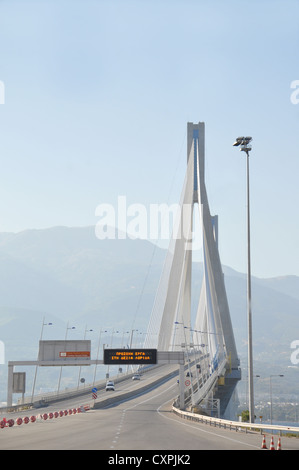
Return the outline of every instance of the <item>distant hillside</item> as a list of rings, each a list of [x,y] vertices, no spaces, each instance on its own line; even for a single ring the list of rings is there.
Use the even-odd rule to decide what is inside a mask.
[[[36,356],[43,317],[54,325],[49,329],[45,328],[44,334],[47,339],[63,339],[68,320],[77,327],[76,334],[82,339],[85,326],[96,331],[110,327],[126,333],[133,328],[145,332],[150,315],[161,273],[166,252],[145,240],[97,240],[93,227],[77,228],[55,227],[43,230],[29,230],[18,233],[0,233],[0,340],[5,342],[6,360],[15,360],[25,357],[32,360]],[[266,361],[273,365],[278,363],[287,368],[290,364],[291,342],[299,338],[299,278],[294,275],[270,279],[252,279],[254,356],[257,361]],[[246,357],[247,320],[246,305],[246,275],[239,273],[228,267],[224,267],[225,280],[238,351],[241,357]],[[195,288],[199,289],[202,276],[202,265],[195,263],[193,279]]]
[[[148,267],[153,251],[153,245],[139,240],[98,240],[95,236],[93,227],[75,228],[57,227],[45,230],[30,230],[15,234],[0,234],[0,305],[15,308],[25,308],[49,313],[65,320],[81,317],[93,311],[107,312],[110,316],[113,310],[112,305],[126,299],[135,298],[143,283],[143,277]],[[152,266],[154,272],[156,265],[161,266],[163,255],[160,249],[155,249],[156,260]],[[114,314],[120,315],[119,305]],[[147,286],[147,291],[151,290],[151,286]],[[151,277],[148,282],[153,282]]]

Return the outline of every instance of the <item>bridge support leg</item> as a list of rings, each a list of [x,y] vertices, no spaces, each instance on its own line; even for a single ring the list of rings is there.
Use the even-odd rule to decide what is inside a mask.
[[[184,410],[185,409],[184,396],[184,373],[185,369],[184,364],[180,364],[179,376],[180,392],[180,410]]]
[[[8,364],[8,375],[7,394],[7,406],[12,406],[13,385],[13,379],[14,365],[9,363]]]

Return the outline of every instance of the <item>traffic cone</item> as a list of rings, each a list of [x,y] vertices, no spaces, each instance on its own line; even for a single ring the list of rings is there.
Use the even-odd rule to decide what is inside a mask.
[[[275,450],[274,441],[273,436],[271,437],[270,450]]]
[[[267,449],[265,435],[263,435],[263,439],[261,449]]]
[[[277,446],[277,450],[281,450],[281,438],[279,437]]]

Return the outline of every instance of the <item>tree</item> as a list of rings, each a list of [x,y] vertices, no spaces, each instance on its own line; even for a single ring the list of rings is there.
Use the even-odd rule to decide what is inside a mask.
[[[249,410],[243,410],[239,416],[241,416],[241,421],[244,422],[249,422]]]

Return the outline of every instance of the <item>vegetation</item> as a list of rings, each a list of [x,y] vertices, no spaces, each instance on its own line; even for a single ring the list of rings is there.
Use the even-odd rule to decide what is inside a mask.
[[[238,416],[241,416],[241,421],[244,422],[249,422],[249,410],[243,410],[240,415],[239,413]]]

